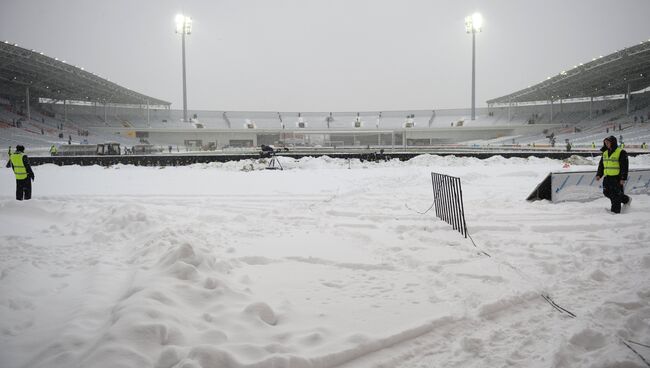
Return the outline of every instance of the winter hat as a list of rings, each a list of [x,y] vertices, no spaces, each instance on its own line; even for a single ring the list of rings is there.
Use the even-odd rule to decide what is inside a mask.
[[[25,148],[25,147],[21,145],[17,145],[15,150],[17,151],[15,152],[24,152]]]

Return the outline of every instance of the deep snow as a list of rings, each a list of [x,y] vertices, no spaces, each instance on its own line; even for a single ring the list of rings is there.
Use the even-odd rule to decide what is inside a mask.
[[[550,170],[595,170],[595,160],[567,169],[556,159],[483,159],[423,156],[405,162],[369,163],[321,158],[283,159],[284,171],[263,170],[264,164],[256,161],[202,164],[185,167],[35,167],[34,199],[25,203],[13,200],[14,182],[10,169],[0,172],[0,367],[335,367],[644,367],[645,363],[621,342],[632,341],[650,345],[650,197],[639,194],[626,214],[610,215],[606,198],[585,202],[525,202],[525,198]],[[469,231],[478,248],[426,209],[432,204],[431,171],[461,177]],[[577,315],[576,319],[559,312],[540,297],[547,292],[559,304]],[[650,154],[630,159],[632,167],[650,167]],[[634,348],[649,360],[650,349],[635,344]]]

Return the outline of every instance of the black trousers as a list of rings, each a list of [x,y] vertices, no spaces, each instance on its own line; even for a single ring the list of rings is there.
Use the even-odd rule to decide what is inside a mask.
[[[31,185],[31,179],[29,178],[25,178],[27,179],[16,180],[16,199],[19,200],[27,200],[31,199],[31,194],[32,190]]]
[[[624,194],[624,188],[620,184],[620,176],[605,176],[603,179],[603,193],[606,197],[610,199],[611,203],[611,211],[615,213],[621,213],[621,204],[628,203],[629,197]]]

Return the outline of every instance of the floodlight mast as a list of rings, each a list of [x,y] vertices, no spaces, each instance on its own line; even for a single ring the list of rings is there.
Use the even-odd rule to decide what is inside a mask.
[[[483,19],[480,13],[475,13],[465,18],[465,23],[466,33],[472,33],[472,84],[471,113],[471,120],[475,120],[475,34],[481,32],[482,28]]]
[[[183,87],[183,121],[188,123],[187,114],[187,106],[186,83],[186,68],[185,45],[185,36],[191,34],[192,22],[191,18],[182,14],[178,14],[175,19],[176,25],[176,33],[180,33],[182,36],[182,65]]]

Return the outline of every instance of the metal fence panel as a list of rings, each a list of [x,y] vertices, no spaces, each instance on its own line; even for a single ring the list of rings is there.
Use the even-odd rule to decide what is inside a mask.
[[[432,186],[434,201],[435,212],[437,217],[451,225],[453,229],[459,231],[466,239],[468,235],[464,212],[464,206],[462,196],[462,188],[460,178],[432,172]]]

